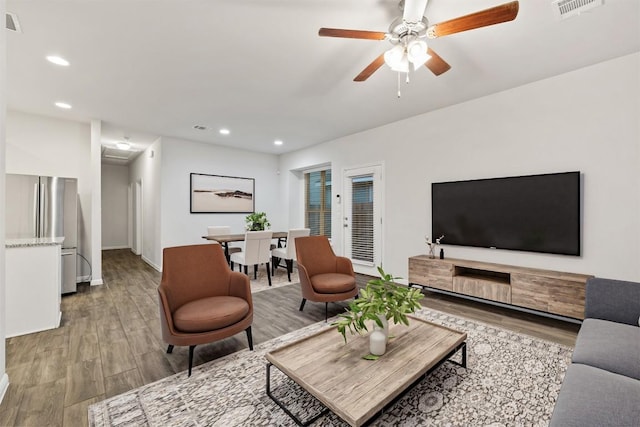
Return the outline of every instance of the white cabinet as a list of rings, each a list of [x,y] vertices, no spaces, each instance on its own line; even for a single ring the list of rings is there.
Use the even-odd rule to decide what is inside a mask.
[[[6,240],[6,296],[5,300],[6,326],[6,337],[17,336],[44,330],[56,328],[60,325],[61,315],[61,239],[57,238],[51,239],[20,239]]]

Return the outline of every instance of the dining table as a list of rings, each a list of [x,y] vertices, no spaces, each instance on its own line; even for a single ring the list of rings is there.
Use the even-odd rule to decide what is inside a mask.
[[[229,243],[234,242],[240,242],[245,240],[245,233],[239,234],[211,235],[206,236],[202,236],[203,239],[215,241],[222,245],[224,249],[225,255],[227,262],[230,262]],[[286,242],[288,232],[284,231],[273,231],[272,238],[278,240],[277,247],[282,247],[283,242]]]

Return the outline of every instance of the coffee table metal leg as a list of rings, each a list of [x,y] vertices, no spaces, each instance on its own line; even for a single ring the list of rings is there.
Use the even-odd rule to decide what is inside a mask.
[[[467,367],[467,351],[466,342],[463,342],[454,349],[445,360],[449,362],[465,368]],[[461,362],[457,362],[453,360],[449,359],[454,355],[460,350],[462,350],[461,358]]]
[[[266,381],[266,392],[269,397],[291,418],[295,421],[297,425],[305,427],[310,425],[321,417],[325,415],[330,411],[326,408],[318,414],[306,421],[301,420],[286,408],[284,404],[279,400],[271,393],[270,380],[270,374],[272,363],[268,362],[266,366],[267,370]]]

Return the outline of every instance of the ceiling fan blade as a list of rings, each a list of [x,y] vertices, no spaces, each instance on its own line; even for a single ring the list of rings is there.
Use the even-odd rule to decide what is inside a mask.
[[[384,53],[378,57],[363,70],[359,75],[354,78],[354,81],[361,82],[366,80],[385,63],[384,58]]]
[[[421,22],[424,16],[424,15],[428,0],[404,0],[403,17],[403,21],[407,22],[416,23]]]
[[[438,76],[443,73],[449,70],[452,67],[445,61],[434,51],[430,48],[428,48],[428,54],[432,57],[426,61],[425,65],[434,75]]]
[[[519,8],[519,1],[515,1],[474,13],[456,18],[436,24],[428,28],[427,35],[430,38],[435,38],[457,33],[487,26],[510,21],[516,18]]]
[[[318,34],[319,36],[326,37],[352,38],[356,39],[379,40],[384,40],[387,34],[383,32],[378,32],[362,30],[337,29],[333,28],[320,28]]]

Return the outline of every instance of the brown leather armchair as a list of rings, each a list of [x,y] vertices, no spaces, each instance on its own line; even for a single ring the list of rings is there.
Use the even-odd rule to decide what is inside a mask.
[[[358,295],[358,290],[352,264],[348,258],[336,256],[326,236],[310,236],[295,238],[297,261],[302,293],[302,300],[299,310],[302,311],[307,299],[316,302],[325,302],[325,322],[327,319],[327,312],[328,302],[342,301]]]
[[[168,344],[167,353],[171,353],[174,346],[189,346],[189,376],[191,375],[194,348],[200,344],[208,343],[232,336],[244,330],[247,336],[249,347],[253,351],[251,328],[253,317],[253,306],[249,278],[244,274],[230,271],[223,251],[220,245],[206,244],[165,248],[163,252],[163,269],[161,282],[158,288],[160,303],[160,319],[163,340]]]

